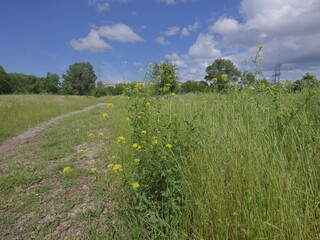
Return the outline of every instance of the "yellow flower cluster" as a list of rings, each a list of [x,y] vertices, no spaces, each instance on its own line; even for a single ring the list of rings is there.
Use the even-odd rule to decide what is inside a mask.
[[[158,143],[158,137],[157,136],[153,136],[152,143],[152,145],[157,145]]]
[[[170,145],[169,143],[165,145],[166,148],[171,149],[173,147],[171,143]]]
[[[136,165],[138,165],[140,163],[140,159],[138,158],[136,158],[133,160]]]
[[[64,173],[68,173],[72,172],[72,168],[68,166],[64,168],[63,171]]]
[[[144,130],[142,130],[141,133],[145,135],[146,134],[148,133]]]
[[[117,139],[117,144],[124,144],[125,142],[125,137],[123,136],[119,136]]]
[[[95,137],[94,133],[89,133],[88,136],[89,139],[93,139]]]
[[[122,166],[119,164],[114,164],[110,163],[112,164],[108,164],[108,168],[112,170],[116,173],[119,173],[123,171]]]
[[[137,150],[139,150],[143,147],[142,146],[136,143],[132,144],[132,147]]]
[[[106,106],[108,108],[114,108],[114,105],[111,103],[107,103]]]
[[[223,74],[222,73],[221,78],[223,81],[227,80],[228,76],[227,74]]]
[[[105,133],[103,132],[99,132],[99,137],[101,137],[101,138],[105,136]]]
[[[94,173],[95,173],[97,169],[93,167],[92,169],[91,167],[91,172]]]
[[[104,118],[108,118],[109,117],[108,113],[104,113],[103,116]]]
[[[141,185],[137,182],[133,182],[132,184],[132,188],[135,190],[137,190],[140,186]]]
[[[82,153],[87,154],[89,154],[89,150],[88,149],[84,149],[83,151],[82,149]]]
[[[138,91],[142,89],[143,86],[141,82],[137,82],[134,86],[134,90]]]
[[[146,104],[147,107],[150,107],[151,105],[150,101],[149,103],[148,101]]]
[[[173,97],[177,95],[173,92],[169,95]]]

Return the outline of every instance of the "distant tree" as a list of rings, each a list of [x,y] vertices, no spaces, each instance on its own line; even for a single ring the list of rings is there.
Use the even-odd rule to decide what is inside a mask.
[[[238,81],[238,80],[241,75],[241,73],[230,60],[221,59],[217,59],[209,66],[205,69],[207,75],[205,76],[205,80],[209,83],[214,86],[216,86],[219,91],[223,89],[225,84]]]
[[[255,75],[251,72],[249,72],[245,70],[246,71],[243,71],[241,78],[241,83],[246,84],[250,84],[255,83],[256,79]]]
[[[182,93],[201,92],[205,92],[207,88],[207,84],[204,82],[188,81],[187,81],[181,84],[181,91]]]
[[[163,94],[172,92],[176,91],[176,90],[178,86],[178,80],[177,69],[176,65],[170,62],[166,61],[163,62],[154,64],[153,66],[151,75],[153,80],[155,84],[156,93],[159,94]]]
[[[13,88],[12,84],[8,75],[2,66],[0,66],[0,94],[9,94],[13,92]]]
[[[108,95],[107,94],[107,89],[103,83],[104,82],[99,81],[97,84],[97,85],[94,92],[94,96],[99,97]]]
[[[306,74],[302,76],[302,78],[296,81],[295,80],[294,87],[294,91],[300,91],[305,88],[308,88],[316,86],[320,83],[316,76],[309,73],[306,73]]]
[[[97,78],[94,72],[93,66],[88,62],[78,62],[80,63],[75,63],[71,65],[67,71],[67,74],[63,74],[62,78],[63,76],[64,81],[62,85],[62,93],[64,94],[79,95],[89,95],[89,94],[95,87],[95,82]]]
[[[59,75],[57,74],[48,72],[46,78],[45,77],[46,85],[46,92],[49,93],[57,94],[59,92],[60,86]]]

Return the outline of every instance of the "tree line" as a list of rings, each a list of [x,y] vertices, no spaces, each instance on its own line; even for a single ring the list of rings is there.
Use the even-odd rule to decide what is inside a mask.
[[[58,74],[48,72],[46,77],[40,77],[19,73],[6,73],[4,68],[0,65],[0,94],[38,94],[43,93],[52,94],[75,95],[90,95],[99,97],[110,95],[120,95],[127,92],[134,87],[134,83],[121,83],[114,86],[106,86],[101,82],[96,83],[97,78],[92,65],[88,62],[80,62],[70,65],[66,73],[62,75],[63,82],[61,82]],[[263,79],[258,80],[256,74],[246,71],[242,72],[236,68],[232,61],[223,59],[217,59],[205,69],[206,75],[202,81],[187,81],[181,84],[178,80],[177,68],[175,64],[167,61],[151,64],[145,74],[144,81],[153,84],[152,88],[155,95],[165,94],[175,92],[183,93],[198,92],[222,92],[231,87],[241,85],[262,83],[265,84],[270,84],[267,80]],[[287,81],[291,91],[301,91],[303,88],[319,84],[319,80],[313,75],[307,73],[300,79],[294,82]]]

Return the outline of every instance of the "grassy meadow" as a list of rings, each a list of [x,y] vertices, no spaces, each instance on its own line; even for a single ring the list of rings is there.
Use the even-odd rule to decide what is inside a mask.
[[[81,109],[87,106],[97,104],[97,98],[91,97],[68,96],[48,95],[0,95],[0,141],[25,130],[30,127],[59,115],[72,111]]]
[[[122,96],[103,99],[112,104],[65,119],[57,125],[51,126],[42,134],[30,140],[28,144],[7,156],[1,158],[1,189],[0,230],[3,239],[22,238],[58,238],[62,236],[92,239],[318,239],[320,235],[320,96],[318,89],[314,92],[286,93],[276,88],[260,92],[253,88],[249,88],[242,92],[231,92],[223,94],[194,94],[151,97],[138,86],[133,97]]]

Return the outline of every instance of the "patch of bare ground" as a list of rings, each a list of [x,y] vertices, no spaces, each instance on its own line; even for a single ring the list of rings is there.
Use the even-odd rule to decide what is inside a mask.
[[[65,156],[53,162],[49,162],[45,167],[45,171],[53,173],[50,177],[43,179],[37,183],[29,186],[22,186],[15,188],[15,193],[23,199],[28,199],[32,197],[37,198],[37,204],[33,203],[31,212],[23,213],[24,209],[29,208],[28,203],[21,201],[19,208],[21,212],[10,216],[15,218],[15,223],[13,227],[2,239],[27,239],[40,237],[46,239],[81,239],[86,238],[85,229],[90,218],[90,214],[94,214],[94,220],[96,229],[100,231],[107,231],[107,224],[105,218],[106,214],[113,208],[113,199],[109,196],[97,197],[91,191],[99,181],[94,174],[90,171],[91,167],[99,165],[99,174],[107,174],[104,164],[100,156],[100,152],[105,146],[105,141],[88,141],[74,147],[74,153]],[[81,174],[70,177],[74,180],[71,186],[66,185],[62,177],[63,173],[54,171],[56,165],[71,161],[69,159],[75,159],[76,167],[86,174]],[[83,153],[83,149],[90,149],[89,153]],[[45,193],[43,189],[46,189]]]

